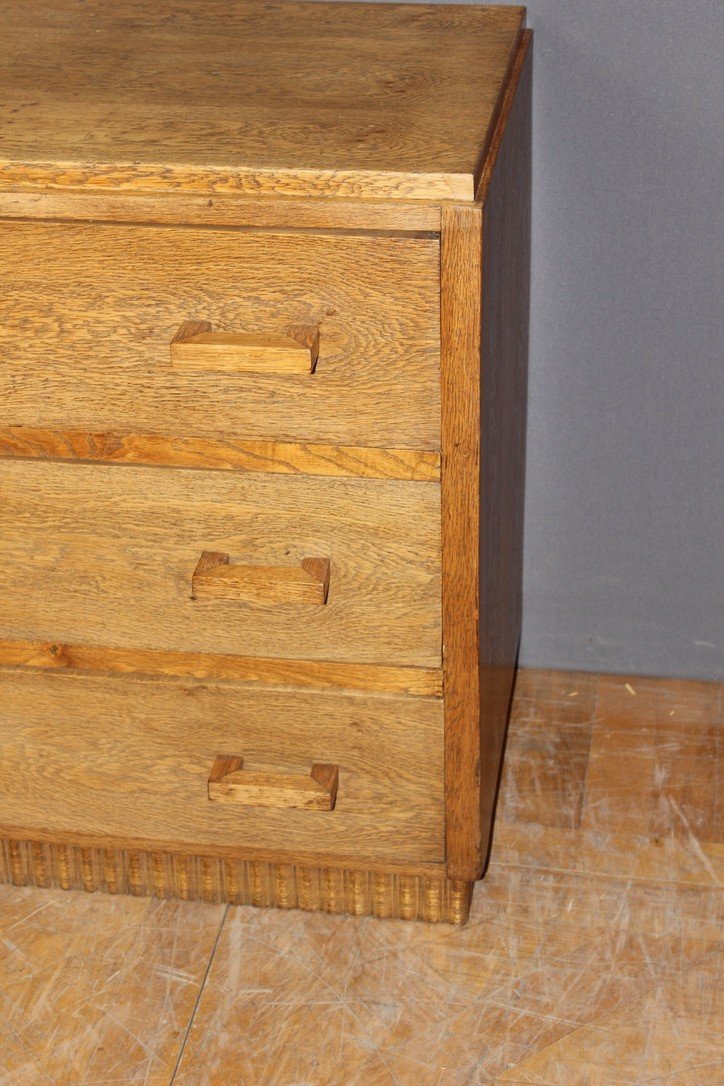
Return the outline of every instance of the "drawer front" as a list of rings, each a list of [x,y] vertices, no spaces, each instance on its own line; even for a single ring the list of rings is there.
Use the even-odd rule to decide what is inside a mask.
[[[271,692],[231,686],[12,671],[0,669],[0,825],[33,834],[105,836],[168,847],[245,849],[375,862],[438,862],[443,860],[443,730],[441,701],[303,692]],[[333,767],[337,782],[333,809],[303,809],[296,793],[315,790],[311,766]],[[243,760],[243,770],[225,788],[230,795],[210,798],[209,778],[220,754]],[[320,773],[319,795],[330,791]]]
[[[360,479],[334,479],[6,460],[0,462],[0,544],[2,548],[0,638],[181,652],[438,667],[441,659],[440,484]]]
[[[59,448],[64,434],[102,433],[325,443],[368,447],[439,450],[439,249],[437,239],[426,237],[312,235],[293,232],[272,235],[252,231],[14,222],[4,221],[0,233],[0,430],[19,426],[51,431]],[[189,321],[201,339],[189,344]]]

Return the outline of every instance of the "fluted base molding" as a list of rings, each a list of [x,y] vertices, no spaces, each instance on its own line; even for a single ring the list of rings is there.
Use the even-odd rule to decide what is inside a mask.
[[[467,881],[348,869],[301,866],[176,853],[94,848],[34,841],[1,840],[0,844],[0,882],[45,887],[205,901],[374,917],[460,924],[467,922],[473,884]]]

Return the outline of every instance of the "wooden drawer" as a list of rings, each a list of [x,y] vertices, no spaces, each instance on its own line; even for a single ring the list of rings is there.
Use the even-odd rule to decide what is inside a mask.
[[[269,692],[234,686],[26,672],[0,669],[0,826],[67,839],[90,838],[154,844],[158,848],[193,846],[198,851],[233,850],[345,858],[356,862],[429,863],[443,860],[443,709],[439,700],[282,691]],[[338,767],[338,790],[332,811],[267,806],[267,798],[222,802],[208,798],[208,779],[218,754],[239,755],[251,774],[263,766],[284,795],[288,774],[305,775],[316,761]]]
[[[439,244],[433,237],[279,233],[186,228],[5,222],[0,223],[0,444],[8,444],[7,428],[22,426],[46,432],[39,444],[58,453],[87,433],[326,443],[333,445],[439,450]],[[241,359],[221,338],[202,350],[171,352],[171,344],[184,322],[208,322],[214,333],[296,337],[306,341],[318,330],[320,346],[314,374],[300,352]]]
[[[441,658],[440,485],[365,479],[336,479],[6,460],[0,462],[0,545],[2,549],[0,638],[262,657],[439,667]]]

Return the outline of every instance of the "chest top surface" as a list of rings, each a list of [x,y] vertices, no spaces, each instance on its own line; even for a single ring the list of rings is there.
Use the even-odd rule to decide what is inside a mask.
[[[108,0],[5,0],[0,58],[0,186],[273,195],[353,197],[367,199],[471,200],[524,21],[524,7],[376,5],[337,3],[258,3],[247,0]]]

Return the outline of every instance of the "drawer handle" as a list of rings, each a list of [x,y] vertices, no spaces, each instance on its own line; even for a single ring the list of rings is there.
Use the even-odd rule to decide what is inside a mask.
[[[335,807],[338,785],[338,765],[314,763],[309,774],[271,772],[243,770],[243,758],[229,755],[218,755],[215,760],[207,785],[209,800],[231,804],[324,811],[331,811]]]
[[[319,329],[299,327],[290,335],[237,332],[213,332],[211,323],[204,321],[186,321],[170,342],[170,355],[172,367],[188,370],[208,370],[234,373],[241,372],[262,374],[309,375],[315,372],[319,351]]]
[[[192,599],[216,599],[274,604],[302,604],[323,605],[327,603],[330,578],[330,560],[325,558],[304,558],[299,566],[277,566],[245,565],[232,563],[229,554],[206,551],[201,555],[192,577]]]

